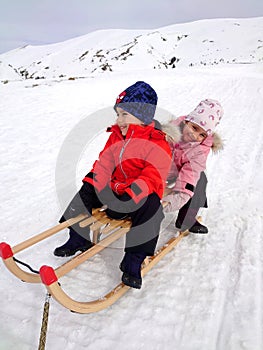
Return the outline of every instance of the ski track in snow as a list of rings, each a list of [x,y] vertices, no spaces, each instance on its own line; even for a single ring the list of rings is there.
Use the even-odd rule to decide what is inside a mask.
[[[131,290],[111,307],[95,314],[83,315],[72,313],[51,299],[46,349],[66,350],[85,349],[125,349],[232,350],[259,350],[263,349],[262,294],[262,223],[263,123],[263,78],[261,65],[244,66],[182,70],[175,72],[134,72],[130,74],[105,74],[101,77],[83,82],[43,83],[32,89],[29,81],[0,85],[1,103],[1,197],[2,212],[1,239],[13,245],[56,224],[61,212],[57,199],[54,179],[57,156],[64,139],[70,131],[81,119],[101,108],[111,107],[118,92],[140,78],[149,82],[158,90],[159,106],[178,116],[191,110],[202,98],[211,97],[221,101],[225,110],[225,115],[218,130],[225,142],[225,150],[218,155],[208,156],[208,187],[209,209],[202,211],[203,219],[209,228],[209,236],[189,235],[183,241],[144,277],[142,290]],[[22,283],[9,273],[1,262],[0,269],[1,310],[2,314],[0,349],[12,349],[29,350],[37,348],[41,324],[43,306],[46,292],[44,286]],[[74,270],[60,280],[65,291],[74,298],[85,301],[102,296],[119,283],[121,275],[118,266],[123,254],[124,239],[122,239]],[[55,258],[52,254],[54,248],[65,241],[64,233],[59,234],[19,254],[18,258],[25,260],[35,268],[45,264],[55,266],[67,260]],[[79,185],[81,178],[90,167],[104,143],[105,137],[101,135],[88,146],[79,162],[76,178]],[[165,219],[159,245],[174,234],[173,217],[170,213]],[[106,127],[107,116],[103,116],[103,120],[97,122],[94,130],[87,131],[87,138],[91,138]]]

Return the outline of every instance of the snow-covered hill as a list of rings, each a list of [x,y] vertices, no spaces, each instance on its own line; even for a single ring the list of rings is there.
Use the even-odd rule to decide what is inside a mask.
[[[184,24],[178,24],[154,30],[101,30],[80,37],[56,44],[41,46],[27,46],[10,51],[0,56],[0,80],[6,82],[7,80],[22,79],[73,79],[86,77],[107,71],[116,72],[140,69],[173,69],[179,67],[186,67],[243,63],[243,64],[263,62],[263,17],[249,19],[227,19],[205,20]]]
[[[98,32],[63,43],[40,47],[29,47],[12,51],[0,56],[4,73],[17,76],[19,80],[0,85],[0,175],[1,219],[0,240],[13,246],[57,223],[62,211],[58,197],[58,161],[64,148],[64,165],[70,168],[75,186],[80,187],[82,178],[89,170],[106,140],[105,127],[114,122],[115,115],[112,107],[119,92],[137,80],[145,80],[155,88],[158,94],[158,119],[163,122],[171,115],[180,116],[192,110],[200,100],[207,97],[218,99],[223,105],[225,114],[217,130],[225,142],[225,149],[217,155],[210,155],[208,161],[208,190],[209,208],[202,211],[203,221],[209,228],[209,235],[189,235],[144,277],[142,290],[131,290],[112,306],[98,313],[85,315],[72,313],[51,299],[46,350],[132,350],[136,349],[169,350],[263,350],[263,253],[262,181],[263,165],[263,69],[262,54],[256,60],[249,55],[262,52],[258,40],[262,40],[262,18],[255,19],[202,21],[164,28],[152,32],[163,33],[147,35],[150,31],[113,31],[115,36],[105,37],[108,31]],[[23,283],[13,276],[0,260],[0,350],[35,350],[38,346],[46,288],[41,284]],[[118,266],[123,254],[124,241],[121,239],[59,280],[64,291],[77,300],[88,301],[106,294],[120,281],[121,273]],[[67,229],[16,255],[17,258],[28,263],[35,269],[45,264],[55,267],[68,260],[53,256],[53,249],[66,241]],[[135,54],[122,61],[113,60],[115,69],[98,74],[91,73],[91,56],[85,55],[81,62],[78,58],[88,50],[87,38],[94,50],[127,50],[127,44],[140,35],[137,43],[130,51]],[[180,59],[176,69],[154,69],[155,56],[146,53],[150,46],[156,47],[170,42]],[[202,55],[211,51],[218,58],[231,52],[232,57],[252,64],[218,64],[189,66],[184,60],[200,62]],[[10,64],[17,69],[27,67],[32,74],[42,60],[52,68],[44,70],[47,75],[44,80],[19,79]],[[173,214],[167,214],[163,224],[159,245],[175,234]],[[86,141],[75,164],[68,161],[84,134]],[[85,60],[87,65],[86,79],[68,80],[67,76],[82,76]],[[170,51],[163,48],[159,53],[170,58]],[[149,57],[149,67],[145,69],[147,62],[141,57]],[[63,73],[65,78],[52,78]],[[202,41],[217,40],[217,44]],[[180,57],[179,47],[185,49]],[[181,39],[176,37],[188,34]],[[160,39],[161,34],[167,41]]]

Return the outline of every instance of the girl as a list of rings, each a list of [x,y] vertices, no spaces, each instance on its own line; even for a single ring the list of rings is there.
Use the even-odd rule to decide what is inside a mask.
[[[107,142],[98,159],[94,164],[92,170],[84,177],[82,187],[73,199],[60,220],[62,222],[81,213],[87,213],[91,215],[92,209],[103,205],[107,205],[106,213],[111,217],[120,219],[127,215],[131,218],[132,226],[126,237],[125,254],[120,266],[123,273],[122,280],[126,285],[140,289],[142,284],[141,271],[141,264],[147,255],[153,255],[157,243],[161,222],[164,216],[160,199],[162,198],[171,161],[171,151],[165,135],[162,131],[155,129],[153,120],[157,102],[157,95],[153,88],[145,82],[139,81],[129,87],[118,96],[114,108],[117,114],[116,124],[106,130],[111,133]],[[70,227],[69,238],[65,244],[55,249],[54,254],[58,256],[72,256],[78,251],[85,251],[91,247],[89,228],[80,228],[77,224]]]
[[[172,127],[178,127],[181,134],[181,139],[179,143],[170,138],[170,146],[172,151],[173,157],[172,165],[168,177],[168,186],[172,189],[172,193],[163,198],[163,202],[169,202],[165,209],[166,212],[179,210],[178,216],[176,222],[176,227],[181,230],[189,229],[190,232],[197,233],[208,233],[207,227],[199,223],[195,218],[200,207],[207,207],[206,191],[207,179],[204,172],[208,155],[211,149],[217,151],[223,148],[222,139],[214,132],[215,128],[219,123],[223,115],[223,110],[221,105],[218,101],[210,99],[205,99],[189,114],[172,121],[168,124],[163,126],[161,129],[169,135]]]

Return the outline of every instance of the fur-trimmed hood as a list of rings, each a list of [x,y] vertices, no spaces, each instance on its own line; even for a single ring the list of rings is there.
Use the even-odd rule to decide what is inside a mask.
[[[170,143],[179,143],[181,139],[182,135],[181,128],[182,119],[178,118],[179,122],[177,125],[177,120],[172,120],[167,123],[161,125],[162,130],[166,135],[166,140]],[[213,152],[216,153],[223,150],[224,146],[224,143],[222,139],[219,134],[216,132],[206,138],[203,142],[209,146],[210,146]]]

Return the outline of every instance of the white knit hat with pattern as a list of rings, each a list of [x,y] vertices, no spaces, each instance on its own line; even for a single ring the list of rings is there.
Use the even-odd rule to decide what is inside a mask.
[[[223,116],[223,109],[221,105],[217,100],[210,99],[206,99],[202,101],[201,101],[197,107],[190,113],[184,119],[200,126],[208,135],[212,134]]]

